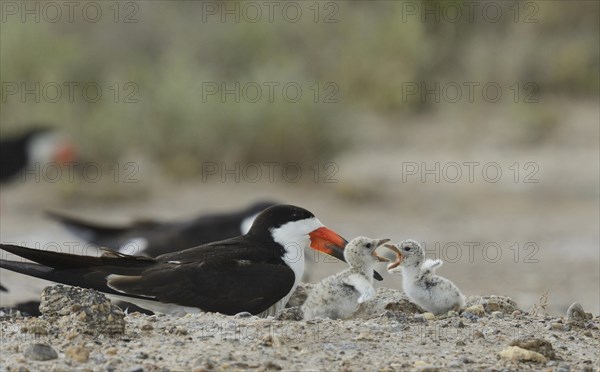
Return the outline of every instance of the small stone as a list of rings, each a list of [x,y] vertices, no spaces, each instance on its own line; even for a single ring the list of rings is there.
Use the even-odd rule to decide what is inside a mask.
[[[144,324],[143,326],[142,324],[141,330],[146,331],[150,331],[154,329],[154,327],[150,324]]]
[[[501,319],[504,318],[504,313],[500,311],[495,311],[491,313],[492,317],[497,319]]]
[[[32,360],[41,361],[52,360],[59,358],[56,352],[51,346],[44,344],[36,343],[29,346],[24,352],[24,356]]]
[[[587,316],[583,308],[578,302],[574,302],[574,303],[570,305],[567,311],[567,319],[571,322],[577,324],[582,324],[587,320]]]
[[[52,321],[56,327],[62,328],[67,337],[76,336],[82,333],[95,335],[100,333],[109,334],[124,334],[125,325],[124,314],[116,305],[112,305],[109,299],[103,294],[94,290],[62,285],[55,285],[44,289],[41,295],[41,302],[39,308],[45,319]]]
[[[271,361],[264,363],[265,369],[270,370],[282,370],[282,367],[276,364]]]
[[[447,316],[450,317],[458,317],[459,315],[459,313],[453,310],[449,310],[451,311],[448,311]]]
[[[564,328],[563,324],[556,322],[552,322],[546,326],[546,329],[551,330],[559,331],[563,331],[564,329]]]
[[[71,358],[72,359],[78,362],[83,363],[87,362],[89,358],[90,352],[89,350],[83,347],[79,346],[74,346],[76,347],[71,347],[66,350],[65,354]]]
[[[138,359],[146,359],[150,356],[145,352],[140,351],[136,353],[135,356]]]
[[[105,352],[105,354],[110,355],[115,355],[117,354],[117,350],[119,349],[112,347],[110,348],[108,348]]]
[[[479,318],[478,316],[470,312],[466,311],[462,313],[461,316],[472,321],[473,322],[477,321]]]
[[[299,321],[303,319],[303,313],[301,309],[301,307],[287,307],[278,313],[275,318],[277,320],[284,320]]]
[[[463,314],[466,312],[473,314],[480,317],[481,315],[482,317],[485,313],[484,305],[478,304],[467,307],[464,311]]]
[[[185,327],[181,326],[177,326],[175,329],[175,334],[178,335],[188,335],[188,331]]]
[[[461,340],[457,340],[455,344],[458,346],[464,346],[467,344],[463,341]]]
[[[435,315],[434,314],[429,312],[424,312],[426,313],[421,314],[422,317],[427,320],[431,320],[435,319]]]
[[[551,342],[543,339],[535,338],[537,339],[520,340],[516,340],[510,343],[509,346],[517,346],[523,349],[534,351],[539,353],[551,360],[556,359],[556,355]]]
[[[475,330],[473,333],[473,337],[476,339],[484,338],[485,337],[484,334],[480,331],[479,330]]]
[[[468,305],[480,304],[484,307],[485,312],[490,313],[494,311],[500,311],[506,314],[510,314],[515,311],[520,310],[517,305],[515,301],[508,297],[504,296],[492,295],[487,296],[469,296],[466,301]]]
[[[586,331],[582,334],[588,337],[593,337],[593,335],[591,331],[589,330]]]
[[[499,353],[499,356],[504,359],[510,360],[514,362],[521,361],[530,361],[538,363],[547,363],[547,358],[543,355],[534,351],[527,350],[516,346],[510,346],[505,349]]]

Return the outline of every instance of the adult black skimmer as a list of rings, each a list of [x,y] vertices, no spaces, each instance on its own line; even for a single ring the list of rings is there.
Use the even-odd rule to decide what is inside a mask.
[[[404,240],[400,244],[392,245],[386,245],[386,247],[396,252],[397,259],[388,265],[388,273],[397,273],[401,272],[403,277],[403,290],[412,302],[429,312],[436,314],[443,314],[450,310],[465,307],[465,297],[454,283],[447,279],[435,274],[435,270],[443,264],[442,260],[436,259],[437,260],[426,259],[421,245],[417,242],[413,240]]]
[[[163,254],[182,250],[211,242],[232,238],[247,233],[257,215],[265,209],[277,203],[262,201],[254,204],[241,211],[203,215],[187,221],[179,221],[165,222],[150,220],[142,220],[123,225],[112,225],[96,223],[56,212],[46,212],[49,217],[62,223],[68,230],[81,239],[100,247],[106,247],[126,254],[153,257]]]
[[[0,143],[0,182],[4,183],[16,177],[20,172],[38,164],[42,167],[49,163],[55,163],[58,167],[75,161],[75,148],[66,137],[47,127],[38,127],[29,130],[17,136],[1,140]]]
[[[127,255],[106,249],[101,257],[83,256],[38,250],[12,245],[0,245],[1,249],[37,263],[0,260],[0,267],[28,275],[65,284],[95,289],[158,312],[179,315],[203,311],[218,312],[230,315],[246,311],[261,316],[274,315],[284,307],[300,280],[304,269],[304,248],[309,247],[343,260],[343,249],[347,242],[340,236],[327,228],[310,212],[302,208],[290,205],[277,205],[267,209],[258,216],[247,234],[237,237],[151,258]]]

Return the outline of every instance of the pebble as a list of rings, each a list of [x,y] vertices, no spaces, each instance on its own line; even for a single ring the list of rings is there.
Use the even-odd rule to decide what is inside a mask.
[[[143,326],[142,324],[141,330],[146,331],[150,331],[154,329],[154,327],[150,324],[144,324]]]
[[[563,331],[564,329],[564,328],[563,324],[556,322],[552,322],[546,326],[546,329],[550,330]]]
[[[476,339],[483,338],[485,337],[483,333],[481,331],[477,330],[476,329],[473,333],[473,337]]]
[[[44,288],[41,297],[40,310],[44,317],[55,321],[54,325],[65,329],[65,334],[75,336],[81,333],[94,334],[120,334],[124,333],[125,326],[124,313],[103,294],[94,290],[62,285],[55,285]]]
[[[495,311],[491,313],[492,317],[497,319],[501,319],[504,318],[504,313],[500,311]]]
[[[426,313],[421,314],[422,317],[427,320],[431,320],[435,319],[435,315],[433,313],[429,312],[424,312]]]
[[[36,343],[29,346],[24,352],[24,356],[32,360],[41,361],[53,360],[58,358],[56,351],[50,346],[46,344]]]
[[[587,320],[587,316],[583,308],[578,302],[574,302],[574,303],[570,305],[567,311],[567,319],[571,322],[577,324],[582,324]]]
[[[289,307],[282,310],[282,311],[278,313],[275,319],[280,320],[282,320],[299,321],[303,319],[303,313],[301,309],[301,307]]]
[[[519,361],[530,361],[538,363],[546,363],[547,359],[545,356],[539,353],[521,348],[517,346],[510,346],[500,352],[499,356],[504,359],[510,360],[514,362]]]
[[[551,342],[540,338],[533,339],[521,340],[516,340],[510,343],[509,346],[517,346],[523,349],[534,351],[539,353],[549,359],[556,359],[556,355]]]
[[[462,313],[461,316],[472,321],[473,322],[477,321],[479,318],[478,316],[470,312],[466,311]]]
[[[481,304],[486,312],[490,313],[494,311],[500,311],[506,314],[510,314],[516,311],[520,310],[517,305],[515,301],[508,297],[504,296],[492,295],[487,296],[470,296],[466,299],[468,304]]]
[[[464,317],[464,313],[466,312],[479,316],[483,316],[485,313],[484,305],[478,304],[467,307],[464,311],[463,314]]]
[[[65,353],[68,356],[72,359],[78,362],[83,363],[87,362],[89,359],[90,351],[84,347],[78,346],[74,346],[76,347],[71,347],[66,350]]]

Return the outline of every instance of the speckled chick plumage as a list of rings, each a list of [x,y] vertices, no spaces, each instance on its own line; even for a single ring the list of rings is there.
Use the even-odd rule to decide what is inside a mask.
[[[401,253],[403,257],[400,266],[388,270],[389,273],[402,273],[403,279],[403,290],[411,301],[427,311],[436,314],[441,314],[453,309],[461,308],[465,306],[465,300],[464,296],[456,285],[449,280],[441,276],[435,275],[435,270],[442,266],[443,262],[437,258],[437,260],[425,259],[422,247],[419,243],[413,240],[405,240],[399,244],[395,245]]]
[[[312,289],[302,307],[304,319],[326,318],[335,319],[348,319],[356,312],[360,304],[373,298],[375,293],[373,285],[373,264],[383,260],[375,254],[376,247],[390,240],[386,239],[382,240],[358,237],[349,242],[344,251],[344,256],[350,267],[342,272],[325,278]]]

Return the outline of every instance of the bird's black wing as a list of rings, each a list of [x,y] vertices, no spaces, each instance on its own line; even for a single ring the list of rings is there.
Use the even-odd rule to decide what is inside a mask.
[[[175,253],[161,256],[157,259],[124,255],[113,251],[106,251],[104,255],[99,257],[82,256],[44,251],[9,245],[0,245],[1,249],[38,263],[0,260],[0,267],[32,276],[65,284],[95,289],[110,294],[159,302],[199,308],[203,310],[232,314],[244,311],[257,314],[265,310],[289,293],[295,280],[293,271],[281,261],[281,255],[271,254],[263,249],[258,249],[240,238],[236,238]]]

